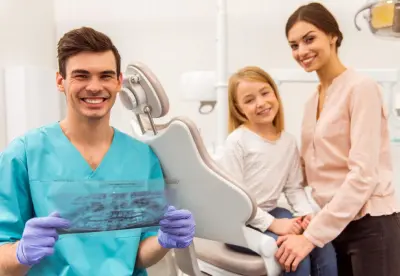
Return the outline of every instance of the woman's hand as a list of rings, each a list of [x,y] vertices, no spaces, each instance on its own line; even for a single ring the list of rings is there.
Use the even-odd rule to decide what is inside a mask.
[[[278,260],[282,267],[284,267],[286,272],[295,271],[297,270],[298,266],[303,259],[310,254],[310,252],[316,247],[303,235],[289,235],[283,236],[278,238],[277,242],[278,250],[275,255],[276,259]]]

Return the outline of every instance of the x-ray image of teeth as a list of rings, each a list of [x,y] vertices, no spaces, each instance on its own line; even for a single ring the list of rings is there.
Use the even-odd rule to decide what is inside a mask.
[[[158,192],[137,192],[127,193],[97,194],[89,195],[76,198],[70,202],[70,211],[64,211],[62,217],[70,220],[72,224],[71,228],[61,231],[65,233],[91,232],[116,230],[147,227],[158,226],[158,225],[166,210],[167,206],[163,191]]]
[[[61,234],[70,233],[95,232],[150,227],[157,227],[165,212],[168,206],[168,202],[165,190],[161,188],[154,191],[148,191],[145,186],[152,185],[160,185],[162,180],[158,180],[153,183],[134,183],[126,182],[118,183],[95,181],[91,181],[63,183],[52,183],[48,196],[46,200],[49,209],[58,211],[61,217],[68,219],[71,223],[71,227],[67,229],[63,229],[59,231]]]

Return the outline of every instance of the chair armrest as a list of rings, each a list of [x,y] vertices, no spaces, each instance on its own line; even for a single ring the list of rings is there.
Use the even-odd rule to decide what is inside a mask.
[[[263,258],[267,272],[268,272],[267,276],[276,276],[281,275],[282,269],[275,257],[275,253],[277,252],[278,248],[275,239],[263,233],[246,226],[244,226],[243,231],[247,242],[248,248],[259,254]]]

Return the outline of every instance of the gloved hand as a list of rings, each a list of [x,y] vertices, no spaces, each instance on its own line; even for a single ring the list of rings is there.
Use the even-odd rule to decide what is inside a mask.
[[[186,248],[192,243],[195,232],[195,221],[190,211],[184,210],[177,210],[174,206],[169,206],[167,212],[165,213],[163,218],[160,222],[160,228],[158,232],[158,240],[160,245],[165,248]]]
[[[54,246],[59,237],[56,229],[61,228],[66,229],[70,227],[70,223],[67,219],[60,218],[58,213],[53,213],[46,217],[41,217],[33,218],[27,221],[21,240],[19,242],[16,255],[19,262],[24,265],[31,266],[40,262],[45,257],[54,254]]]

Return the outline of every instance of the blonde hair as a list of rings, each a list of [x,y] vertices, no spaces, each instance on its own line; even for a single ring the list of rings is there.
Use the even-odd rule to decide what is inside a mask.
[[[231,76],[229,80],[228,87],[228,106],[229,110],[228,121],[228,132],[231,133],[240,126],[248,121],[245,115],[240,111],[237,100],[237,88],[241,80],[246,80],[262,82],[267,83],[273,88],[275,95],[279,104],[279,108],[277,113],[273,121],[273,124],[279,133],[284,130],[284,115],[282,102],[276,85],[274,81],[270,75],[260,68],[255,66],[248,66],[241,69]]]

